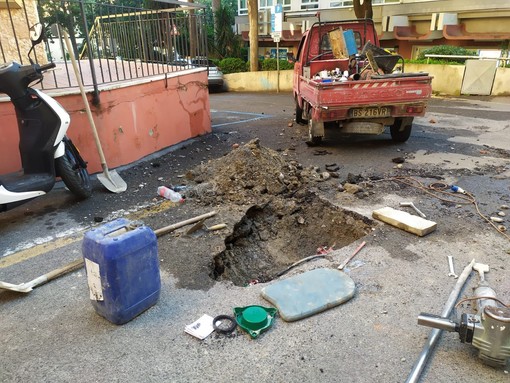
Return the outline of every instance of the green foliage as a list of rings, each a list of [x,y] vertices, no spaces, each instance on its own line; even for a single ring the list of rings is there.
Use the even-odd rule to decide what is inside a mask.
[[[261,64],[262,70],[268,71],[271,70],[277,70],[277,60],[274,58],[268,58],[270,59],[265,59],[261,61]],[[286,60],[279,60],[279,68],[280,70],[284,70],[293,69],[295,63],[291,63]]]
[[[418,57],[418,60],[426,59],[425,55],[429,54],[436,55],[446,55],[469,56],[476,56],[477,52],[460,47],[453,46],[447,45],[443,45],[439,46],[436,46],[421,52]],[[466,59],[464,58],[440,58],[441,61],[445,60],[447,64],[456,63],[464,64]]]
[[[225,58],[216,63],[221,68],[222,72],[226,74],[230,73],[249,72],[250,70],[250,63],[238,58]],[[259,70],[270,71],[277,70],[277,61],[273,58],[268,59],[264,59],[259,61]],[[284,60],[280,60],[279,64],[280,66],[279,70],[286,70],[293,69],[294,63]]]
[[[405,63],[418,64],[426,64],[447,65],[462,65],[464,64],[456,61],[450,61],[443,59],[436,59],[432,58],[428,59],[426,58],[424,59],[419,59],[405,60]]]
[[[220,7],[216,12],[216,19],[218,27],[216,29],[216,34],[215,36],[214,20],[212,6],[212,0],[199,0],[195,2],[206,5],[206,8],[199,12],[204,12],[207,34],[207,40],[209,55],[213,57],[242,57],[240,52],[241,42],[238,36],[233,32],[232,27],[235,23],[235,15],[237,15],[237,0],[222,0]]]
[[[215,13],[217,25],[215,44],[216,48],[215,50],[220,57],[240,57],[241,53],[241,42],[240,37],[235,34],[231,27],[235,22],[234,16],[232,12],[228,7],[220,6],[219,10]]]
[[[234,73],[245,72],[246,70],[246,62],[243,60],[239,58],[224,58],[226,59],[222,59],[219,63],[219,66],[224,74]]]

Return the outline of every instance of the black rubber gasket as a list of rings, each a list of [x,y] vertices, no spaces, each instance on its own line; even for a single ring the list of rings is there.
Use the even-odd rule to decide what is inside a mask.
[[[229,334],[233,332],[237,326],[237,323],[235,318],[231,316],[227,315],[217,315],[213,320],[213,327],[216,332],[224,334]],[[223,321],[226,320],[231,322],[229,327],[225,328],[220,328],[215,324],[219,321]]]

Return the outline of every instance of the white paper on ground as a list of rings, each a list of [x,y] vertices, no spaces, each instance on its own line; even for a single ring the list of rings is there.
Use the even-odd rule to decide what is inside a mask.
[[[204,339],[208,336],[214,331],[213,324],[213,317],[205,314],[197,320],[191,324],[185,326],[185,332],[200,339]]]

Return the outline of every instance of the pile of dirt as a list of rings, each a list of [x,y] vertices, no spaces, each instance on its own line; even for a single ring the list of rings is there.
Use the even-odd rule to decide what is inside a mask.
[[[311,181],[321,181],[325,176],[315,168],[305,168],[295,161],[286,161],[281,154],[271,149],[261,146],[259,139],[254,139],[246,144],[234,149],[228,154],[220,158],[212,160],[193,169],[186,174],[187,179],[196,184],[187,192],[187,196],[206,204],[231,203],[244,205],[258,203],[277,195],[291,195]]]
[[[373,226],[372,221],[358,214],[343,209],[321,198],[311,187],[332,177],[330,172],[322,172],[316,167],[305,168],[295,161],[291,160],[271,149],[261,146],[257,138],[244,145],[236,148],[221,158],[212,160],[195,168],[186,174],[191,186],[186,191],[186,196],[201,204],[218,206],[243,205],[244,215],[234,226],[232,232],[224,239],[224,249],[213,256],[210,275],[215,280],[229,280],[242,287],[252,281],[269,281],[285,268],[303,258],[315,254],[318,248],[334,246],[338,248],[345,246],[367,234]]]

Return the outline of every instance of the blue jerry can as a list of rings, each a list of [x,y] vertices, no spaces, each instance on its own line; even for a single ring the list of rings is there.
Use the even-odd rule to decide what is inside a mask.
[[[89,231],[85,234],[82,246],[82,250],[86,269],[91,301],[96,312],[113,323],[118,324],[126,323],[156,303],[159,297],[161,288],[157,242],[156,235],[149,227],[121,218]]]

